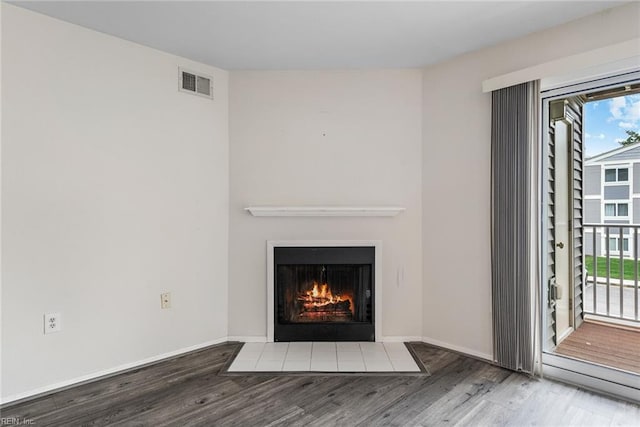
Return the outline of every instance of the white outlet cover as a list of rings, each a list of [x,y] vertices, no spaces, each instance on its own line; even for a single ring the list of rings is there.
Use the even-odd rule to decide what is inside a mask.
[[[44,334],[48,334],[61,331],[62,327],[61,318],[61,313],[46,313],[44,316]]]

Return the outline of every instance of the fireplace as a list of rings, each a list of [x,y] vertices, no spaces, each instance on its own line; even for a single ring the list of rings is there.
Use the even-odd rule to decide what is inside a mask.
[[[375,292],[374,288],[375,274],[375,247],[275,247],[273,256],[274,264],[274,341],[375,341]]]

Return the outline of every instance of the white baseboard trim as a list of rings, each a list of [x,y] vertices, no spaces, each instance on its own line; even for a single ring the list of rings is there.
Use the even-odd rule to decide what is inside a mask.
[[[229,341],[248,342],[252,342],[263,343],[267,342],[267,337],[265,336],[229,336],[227,340]]]
[[[483,359],[489,362],[493,363],[493,357],[491,354],[480,352],[467,348],[455,345],[435,339],[428,337],[422,337],[421,341],[425,343],[462,353],[473,356],[477,358]]]
[[[60,391],[67,388],[122,373],[129,370],[158,362],[164,359],[167,359],[207,347],[228,341],[227,337],[223,337],[218,339],[183,348],[144,359],[124,364],[111,368],[52,384],[25,392],[5,397],[0,398],[0,405],[4,405],[22,400],[31,399],[56,391]]]
[[[381,342],[387,342],[391,343],[396,342],[421,342],[423,337],[419,336],[383,336],[381,340]]]

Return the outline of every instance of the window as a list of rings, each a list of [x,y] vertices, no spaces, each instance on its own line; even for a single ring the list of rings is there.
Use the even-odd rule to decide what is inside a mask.
[[[626,168],[620,168],[622,169],[618,169],[618,180],[616,181],[628,181],[628,169]]]
[[[608,169],[606,170],[605,171],[605,182],[614,182],[617,180],[616,177],[616,169]]]
[[[628,168],[610,168],[605,170],[605,182],[628,182],[629,178],[629,173]]]
[[[620,203],[616,206],[618,207],[618,211],[617,216],[628,216],[628,204],[624,203]]]
[[[605,203],[605,210],[604,215],[607,216],[616,216],[616,204],[611,204],[607,203],[606,205]]]
[[[620,248],[620,238],[618,237],[610,237],[609,240],[609,250],[612,252],[618,252],[619,254]],[[629,252],[629,238],[623,238],[622,240],[623,248],[623,252]]]
[[[628,208],[628,203],[605,203],[604,210],[604,217],[626,217],[629,215]]]

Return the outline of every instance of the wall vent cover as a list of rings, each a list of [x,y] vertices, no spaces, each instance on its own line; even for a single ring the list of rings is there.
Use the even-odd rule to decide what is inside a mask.
[[[193,72],[180,68],[179,71],[179,88],[181,91],[213,99],[212,81],[211,77]]]

